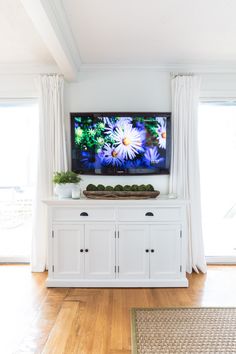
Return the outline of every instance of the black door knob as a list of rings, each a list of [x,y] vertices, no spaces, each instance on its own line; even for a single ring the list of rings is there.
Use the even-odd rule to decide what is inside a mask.
[[[86,212],[82,212],[81,211],[80,216],[88,216],[88,213]]]
[[[151,212],[148,212],[144,215],[147,216],[153,216],[155,215]]]
[[[80,249],[81,254],[84,250],[82,249]]]
[[[152,254],[154,251],[154,249],[151,249]]]
[[[85,252],[88,252],[90,250],[86,249],[85,248]]]
[[[148,253],[149,251],[149,249],[146,249],[145,252]]]

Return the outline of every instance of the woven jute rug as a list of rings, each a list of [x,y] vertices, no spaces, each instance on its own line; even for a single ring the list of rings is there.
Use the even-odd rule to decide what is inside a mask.
[[[190,354],[204,353],[213,354],[231,354],[236,353],[236,308],[144,308],[136,308],[132,310],[132,353],[135,354],[183,354],[181,353]]]

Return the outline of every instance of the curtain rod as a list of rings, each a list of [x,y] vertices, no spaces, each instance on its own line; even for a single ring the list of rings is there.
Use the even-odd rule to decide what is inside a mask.
[[[184,76],[194,76],[194,73],[190,72],[185,72],[181,73],[183,72],[177,73],[179,72],[175,73],[177,72],[171,72],[170,74],[171,78],[175,78],[181,76],[179,77]]]
[[[220,104],[231,105],[236,105],[236,97],[201,97],[200,95],[199,101],[200,99],[200,103],[211,103]]]

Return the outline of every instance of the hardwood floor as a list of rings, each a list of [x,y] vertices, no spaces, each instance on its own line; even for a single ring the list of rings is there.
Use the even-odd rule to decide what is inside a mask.
[[[0,300],[0,354],[17,353],[78,354],[131,354],[130,329],[130,307],[136,307],[221,306],[236,306],[236,266],[209,266],[207,275],[199,274],[193,274],[189,276],[190,288],[134,289],[94,289],[62,288],[46,289],[45,285],[46,273],[31,273],[29,266],[18,266],[0,265],[0,281],[1,285]]]

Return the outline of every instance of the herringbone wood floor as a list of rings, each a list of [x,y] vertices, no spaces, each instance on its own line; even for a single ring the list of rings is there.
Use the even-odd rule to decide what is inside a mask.
[[[1,265],[0,270],[0,354],[17,353],[25,353],[71,354],[75,353],[82,354],[131,354],[130,329],[130,307],[137,307],[218,306],[236,306],[236,266],[210,266],[206,275],[196,274],[189,276],[190,288],[162,289],[84,289],[61,288],[49,289],[45,288],[46,273],[31,273],[29,266],[9,266]]]

